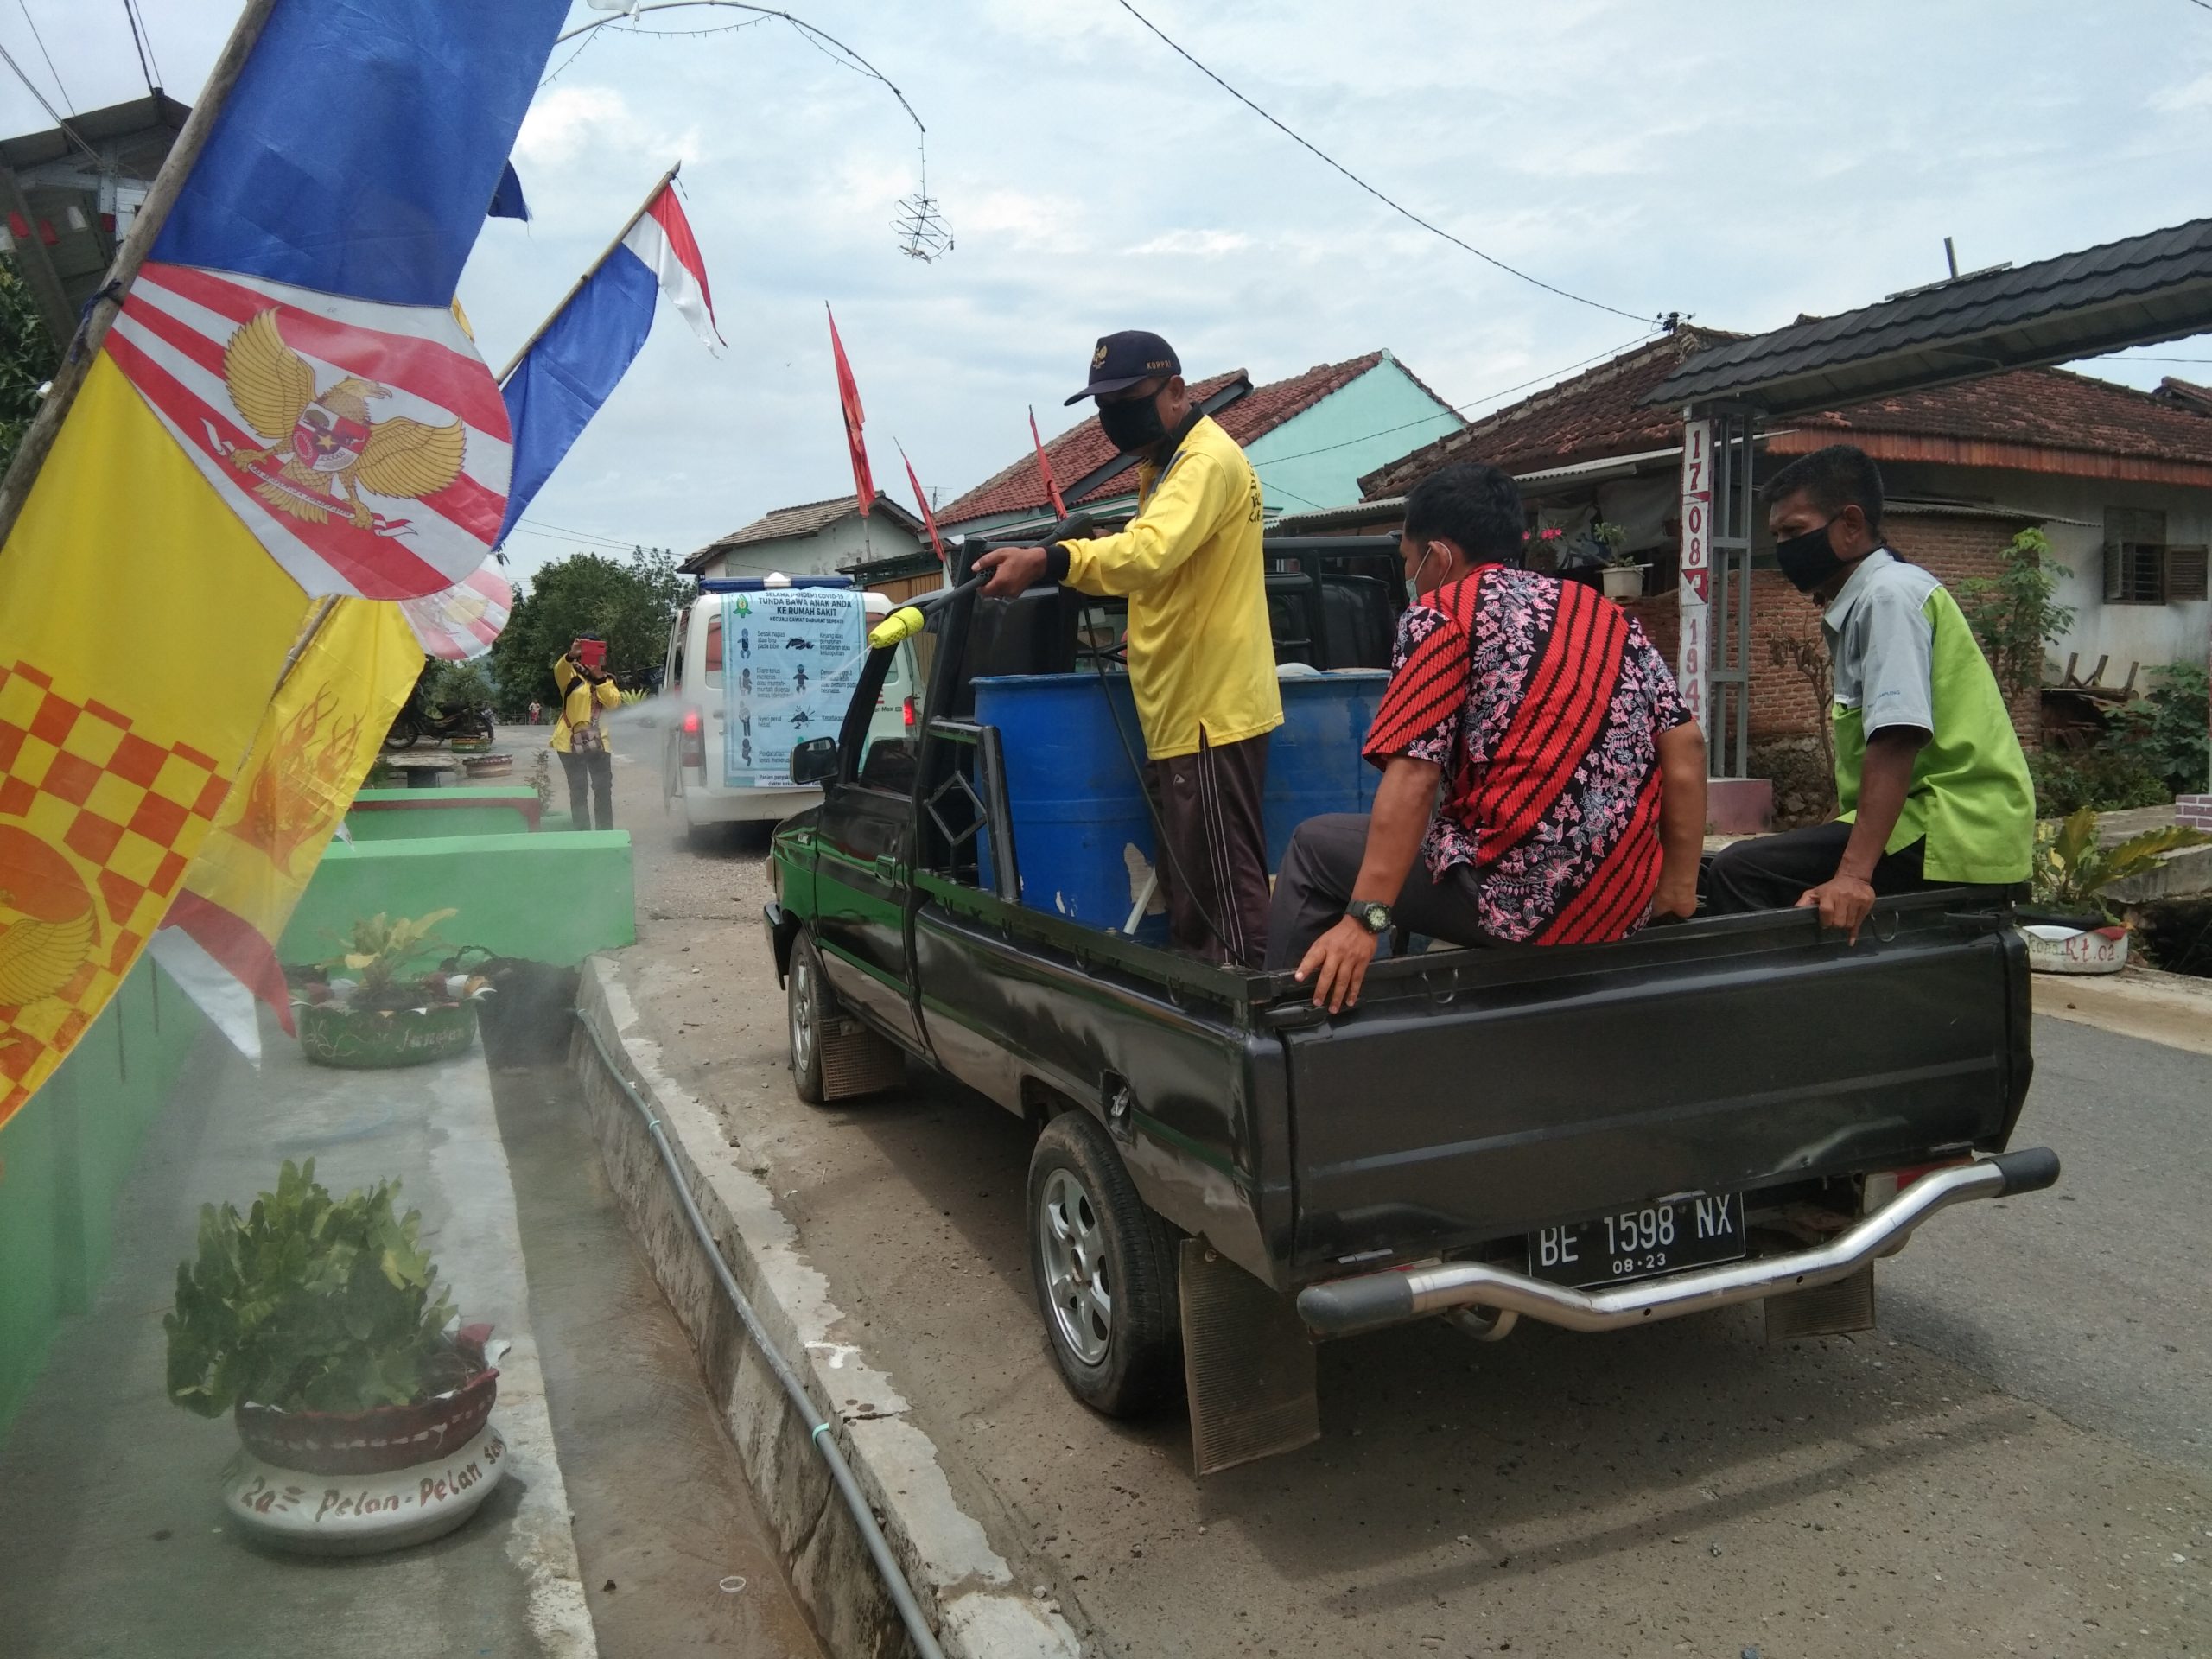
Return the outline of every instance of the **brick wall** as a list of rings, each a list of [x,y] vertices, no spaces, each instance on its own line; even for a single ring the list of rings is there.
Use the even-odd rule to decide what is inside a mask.
[[[1754,569],[1751,586],[1752,611],[1751,729],[1753,741],[1813,733],[1827,715],[1827,706],[1808,680],[1793,668],[1774,661],[1773,642],[1788,637],[1820,641],[1820,608],[1773,569]],[[1897,514],[1887,525],[1890,540],[1899,554],[1923,566],[1954,591],[1963,578],[1993,576],[2000,568],[2001,555],[2021,524],[2000,521]],[[1678,600],[1671,594],[1632,602],[1627,607],[1670,664],[1674,663],[1679,633]],[[2030,749],[2039,746],[2040,698],[2031,690],[2012,709],[2014,728]]]

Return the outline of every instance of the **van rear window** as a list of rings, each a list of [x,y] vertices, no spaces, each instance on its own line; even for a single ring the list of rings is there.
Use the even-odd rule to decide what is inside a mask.
[[[708,619],[702,668],[703,683],[709,687],[719,687],[724,683],[722,671],[724,645],[723,612],[719,604]]]

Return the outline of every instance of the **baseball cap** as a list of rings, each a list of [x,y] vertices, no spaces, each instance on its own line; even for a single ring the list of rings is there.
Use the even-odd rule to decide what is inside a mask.
[[[1118,392],[1155,375],[1179,375],[1182,371],[1175,352],[1162,337],[1146,330],[1127,330],[1104,335],[1097,340],[1091,360],[1090,383],[1064,402],[1070,406],[1081,399]]]

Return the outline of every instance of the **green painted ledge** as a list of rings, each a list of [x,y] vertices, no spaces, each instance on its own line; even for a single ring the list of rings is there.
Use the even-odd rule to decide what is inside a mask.
[[[520,833],[540,828],[539,798],[528,785],[493,785],[428,789],[396,788],[360,790],[345,819],[347,830],[356,842]]]
[[[62,1319],[87,1312],[109,1262],[111,1212],[149,1127],[159,1113],[206,1023],[192,1002],[148,956],[142,956],[108,1004],[46,1084],[0,1129],[0,1440],[38,1374]]]
[[[494,954],[568,967],[595,952],[635,941],[632,849],[627,831],[460,836],[332,843],[323,856],[279,944],[280,960],[291,964],[328,958],[355,918],[378,914],[415,916],[449,907],[459,912],[439,927],[440,935],[455,946],[480,945]]]

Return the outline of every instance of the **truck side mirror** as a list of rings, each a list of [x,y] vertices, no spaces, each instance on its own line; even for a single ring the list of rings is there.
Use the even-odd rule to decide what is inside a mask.
[[[804,785],[817,784],[836,777],[839,770],[840,760],[837,740],[829,737],[809,739],[795,746],[791,753],[790,774],[794,784]]]

